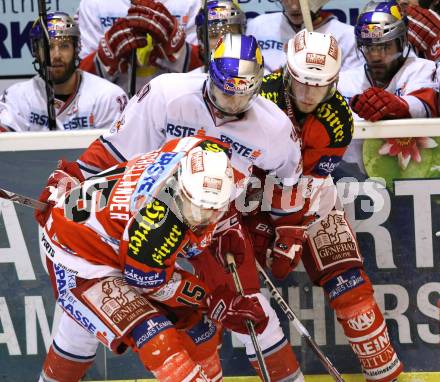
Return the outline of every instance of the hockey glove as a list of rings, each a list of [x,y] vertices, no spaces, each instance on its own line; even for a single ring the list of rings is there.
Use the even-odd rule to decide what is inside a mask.
[[[423,53],[427,59],[434,61],[440,60],[440,16],[428,9],[425,9],[419,6],[408,6],[406,10],[409,22],[408,39],[411,45],[415,47],[417,51]]]
[[[362,93],[354,96],[350,103],[352,110],[362,118],[368,121],[375,122],[384,119],[390,119],[407,118],[411,117],[408,103],[402,98],[380,88],[373,87],[366,90]]]
[[[135,29],[135,25],[137,28],[137,23],[124,17],[116,20],[112,27],[106,32],[104,37],[100,41],[96,57],[99,66],[104,68],[108,75],[112,76],[118,73],[126,73],[128,66],[129,56],[132,50],[143,47],[147,44],[146,36],[147,30]]]
[[[275,228],[275,238],[271,254],[271,271],[273,276],[278,279],[284,279],[298,264],[302,255],[303,245],[306,239],[306,232],[304,227],[300,226],[280,226]]]
[[[212,295],[207,298],[208,310],[207,314],[210,319],[220,324],[224,327],[232,331],[244,334],[248,334],[245,321],[249,320],[253,322],[257,333],[261,334],[266,327],[269,319],[266,315],[257,297],[245,297],[233,292],[225,286],[221,286],[216,288]]]
[[[68,162],[64,160],[60,160],[56,170],[49,176],[47,184],[43,190],[39,197],[39,201],[47,204],[47,207],[43,210],[35,210],[35,218],[42,227],[45,225],[50,215],[52,209],[63,194],[78,185],[84,180],[84,178],[78,165],[76,162]]]
[[[149,59],[150,64],[157,65],[158,59],[165,59],[172,62],[176,61],[178,53],[184,45],[186,36],[184,30],[179,24],[177,20],[162,3],[159,3],[152,0],[134,0],[131,7],[128,11],[128,18],[134,23],[138,23],[136,29],[142,31],[146,30],[152,37],[155,45]]]
[[[251,241],[254,249],[255,257],[262,267],[266,267],[268,258],[267,253],[269,252],[268,250],[273,242],[274,236],[274,230],[271,222],[269,218],[266,214],[262,213],[257,213],[259,214],[248,216],[243,218],[243,223],[247,229],[251,238]]]
[[[227,254],[231,253],[234,257],[237,268],[243,263],[247,247],[250,246],[250,242],[249,238],[245,233],[241,224],[238,224],[233,227],[228,229],[227,230],[216,235],[213,241],[215,247],[213,252],[217,261],[228,271],[228,265],[226,259]]]

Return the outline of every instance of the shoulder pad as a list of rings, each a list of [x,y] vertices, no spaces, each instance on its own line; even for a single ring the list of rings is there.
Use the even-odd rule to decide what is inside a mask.
[[[330,143],[329,147],[345,147],[351,142],[354,130],[354,126],[352,114],[347,103],[342,95],[337,90],[334,95],[328,100],[321,104],[313,113],[326,129],[330,139]]]
[[[262,85],[260,91],[260,95],[269,100],[273,102],[279,107],[285,111],[284,92],[283,79],[283,75],[281,71],[277,71],[267,75],[263,77]]]

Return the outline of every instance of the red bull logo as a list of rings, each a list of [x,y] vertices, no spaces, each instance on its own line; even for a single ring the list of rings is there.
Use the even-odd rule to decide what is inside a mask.
[[[363,25],[361,29],[361,38],[369,38],[373,39],[382,38],[384,35],[384,30],[382,26],[377,24],[366,24],[368,25]]]
[[[230,17],[230,13],[226,8],[222,7],[217,7],[210,9],[208,15],[208,19],[209,21],[218,20],[225,20],[229,18]]]
[[[236,93],[243,93],[249,91],[250,81],[246,79],[233,77],[234,78],[228,78],[225,80],[224,87],[225,90]]]
[[[66,29],[66,24],[64,20],[60,19],[51,19],[53,20],[48,20],[48,30],[51,31],[62,31]]]

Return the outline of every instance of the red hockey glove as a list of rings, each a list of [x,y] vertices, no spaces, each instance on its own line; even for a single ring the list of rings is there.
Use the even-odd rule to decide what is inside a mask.
[[[109,75],[112,76],[117,73],[126,73],[128,66],[129,56],[132,50],[143,47],[147,44],[146,35],[147,31],[135,30],[134,26],[138,24],[126,18],[121,18],[116,20],[112,27],[106,32],[104,37],[100,41],[97,52],[96,57],[100,62],[100,66],[104,68]]]
[[[375,122],[384,119],[388,119],[407,118],[411,117],[409,110],[409,106],[404,99],[382,89],[377,87],[373,87],[366,90],[362,93],[354,96],[350,103],[352,110],[358,114],[362,118],[368,121]]]
[[[225,286],[220,286],[207,298],[208,310],[208,317],[212,320],[220,324],[226,328],[232,331],[244,334],[248,334],[245,321],[249,320],[253,322],[257,333],[261,334],[266,327],[269,319],[266,315],[261,305],[256,297],[245,297],[233,292]]]
[[[247,229],[250,235],[252,244],[254,249],[255,257],[262,267],[267,267],[267,256],[268,250],[273,242],[274,238],[274,230],[271,222],[267,214],[263,213],[257,213],[259,214],[248,216],[243,218],[243,224]]]
[[[42,227],[46,224],[52,209],[63,194],[79,184],[84,178],[78,165],[76,162],[68,162],[64,160],[60,160],[58,163],[57,169],[49,176],[47,184],[39,196],[39,201],[47,204],[47,207],[43,210],[35,210],[35,218]]]
[[[238,224],[233,227],[227,229],[227,230],[216,235],[213,241],[213,244],[215,247],[213,252],[217,261],[228,271],[228,265],[226,260],[226,256],[229,252],[233,255],[237,268],[243,263],[247,247],[250,243],[249,239],[246,235],[241,224]]]
[[[423,53],[427,59],[434,61],[440,60],[440,16],[428,9],[425,9],[419,6],[408,6],[406,10],[409,22],[408,40],[418,51]]]
[[[302,255],[303,245],[306,239],[306,235],[305,228],[301,226],[280,226],[275,228],[275,239],[272,250],[271,257],[272,261],[271,266],[272,275],[278,279],[284,279],[298,264]]]
[[[159,3],[152,0],[134,0],[131,7],[128,11],[128,19],[138,24],[139,30],[146,30],[153,38],[155,45],[149,59],[150,64],[156,65],[158,59],[166,59],[172,62],[176,60],[178,51],[180,50],[185,42],[185,33],[183,29],[179,24],[177,20],[162,3]]]

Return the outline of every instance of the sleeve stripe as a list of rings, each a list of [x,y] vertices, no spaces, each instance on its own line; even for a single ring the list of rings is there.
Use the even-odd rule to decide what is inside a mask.
[[[81,170],[90,174],[97,174],[102,171],[102,170],[95,168],[92,169],[92,167],[79,160],[77,160],[77,162]]]
[[[112,143],[108,141],[102,136],[101,135],[100,140],[102,143],[107,149],[112,156],[119,162],[124,162],[128,160],[116,149],[116,148]]]

